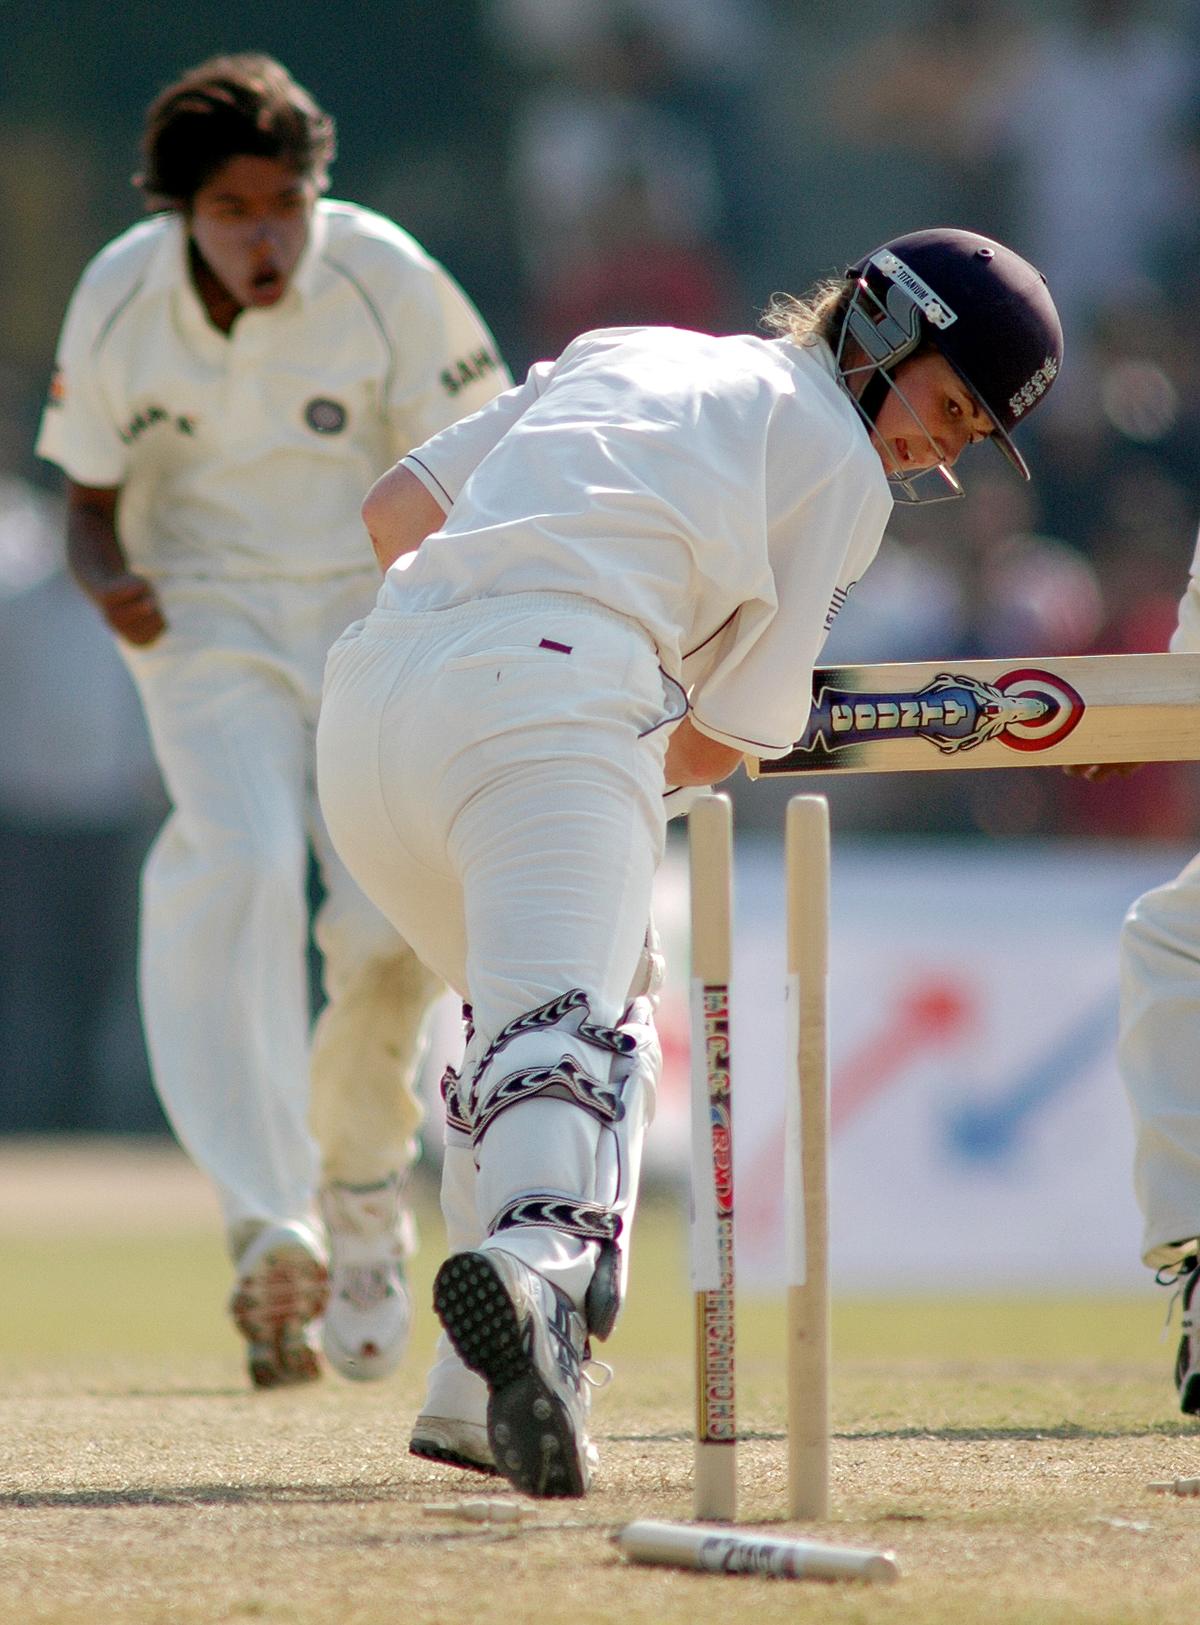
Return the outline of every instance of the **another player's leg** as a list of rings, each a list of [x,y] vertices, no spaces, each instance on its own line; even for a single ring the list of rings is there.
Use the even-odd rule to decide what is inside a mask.
[[[1159,1280],[1173,1285],[1180,1304],[1181,1316],[1181,1334],[1175,1357],[1174,1377],[1181,1411],[1193,1415],[1200,1414],[1200,1258],[1190,1254],[1173,1269],[1159,1270]]]
[[[242,615],[213,588],[210,603],[184,596],[171,604],[174,653],[130,656],[174,810],[155,843],[143,876],[140,960],[141,999],[156,1088],[180,1142],[216,1185],[236,1274],[228,1306],[246,1346],[251,1380],[270,1388],[312,1379],[320,1369],[313,1342],[313,1323],[323,1312],[327,1290],[325,1254],[312,1208],[317,1156],[306,1126],[308,995],[303,949],[307,937],[305,820],[306,734],[286,686],[275,681],[260,650],[243,660],[240,640],[255,637]]]
[[[1119,1059],[1135,1125],[1135,1191],[1144,1216],[1143,1258],[1163,1282],[1174,1286],[1183,1313],[1174,1373],[1182,1411],[1200,1415],[1200,1271],[1200,1093],[1193,1059],[1200,1026],[1200,858],[1174,880],[1143,895],[1130,910],[1121,934],[1121,1007]]]
[[[325,1352],[333,1367],[352,1380],[375,1380],[391,1374],[406,1353],[413,1315],[406,1270],[416,1246],[416,1228],[406,1191],[422,1113],[415,1088],[431,1008],[443,989],[354,885],[330,852],[322,862],[328,892],[316,923],[316,938],[323,952],[327,1001],[315,1028],[311,1063],[312,1097],[309,1120],[323,1159],[318,1202],[330,1245],[331,1288],[321,1336]]]

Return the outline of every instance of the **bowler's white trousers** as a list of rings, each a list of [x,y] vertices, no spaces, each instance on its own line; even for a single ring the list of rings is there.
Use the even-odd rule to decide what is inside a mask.
[[[1120,1067],[1133,1115],[1135,1131],[1135,1191],[1144,1216],[1143,1257],[1149,1266],[1159,1269],[1200,1250],[1200,860],[1198,856],[1174,880],[1145,894],[1130,908],[1121,935]]]
[[[120,645],[141,697],[172,809],[148,857],[142,885],[140,981],[144,1023],[156,1087],[180,1143],[215,1183],[234,1252],[257,1225],[310,1216],[318,1177],[371,1184],[411,1161],[420,1112],[412,1089],[425,1013],[440,987],[346,873],[326,834],[316,801],[313,748],[324,661],[330,644],[373,600],[380,579],[373,568],[324,581],[171,579],[158,583],[169,630],[147,648]],[[324,958],[326,1005],[311,1037],[306,950],[308,927],[307,869],[309,841],[318,859],[325,896],[313,929]]]
[[[350,871],[419,955],[472,1006],[475,1033],[462,1076],[509,1023],[573,988],[587,993],[592,1020],[613,1028],[621,1019],[643,944],[664,837],[663,772],[667,727],[686,709],[681,692],[660,670],[654,646],[643,629],[586,598],[550,593],[502,596],[417,615],[378,608],[330,651],[317,748],[320,794],[331,834]],[[580,1303],[594,1262],[595,1246],[551,1229],[519,1228],[482,1240],[504,1198],[519,1190],[569,1190],[582,1165],[582,1110],[560,1100],[533,1099],[504,1111],[475,1148],[478,1177],[472,1182],[466,1137],[448,1135],[443,1200],[451,1249],[491,1243],[520,1254]],[[557,1034],[549,1034],[546,1056],[557,1059]],[[463,1200],[475,1183],[476,1215]]]

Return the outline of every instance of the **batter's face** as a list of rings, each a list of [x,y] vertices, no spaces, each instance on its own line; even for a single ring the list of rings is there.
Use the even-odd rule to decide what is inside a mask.
[[[302,176],[281,160],[244,155],[231,158],[195,193],[188,219],[191,238],[202,262],[238,308],[273,306],[283,297],[306,243],[317,194],[316,181]]]
[[[955,371],[938,351],[930,349],[898,365],[875,421],[871,437],[887,474],[908,477],[939,465],[952,466],[965,446],[992,434],[994,426]]]

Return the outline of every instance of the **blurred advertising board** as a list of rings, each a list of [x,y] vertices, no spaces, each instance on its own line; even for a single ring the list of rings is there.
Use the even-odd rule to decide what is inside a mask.
[[[1127,907],[1142,891],[1171,877],[1193,854],[1182,850],[1021,840],[881,843],[839,840],[835,829],[831,895],[830,968],[831,1132],[831,1277],[834,1291],[1002,1293],[1027,1288],[1088,1292],[1137,1288],[1150,1278],[1139,1260],[1141,1224],[1131,1185],[1132,1130],[1115,1063],[1119,927]],[[738,1266],[743,1290],[777,1291],[783,1281],[783,1112],[788,1076],[784,1006],[784,896],[781,846],[755,837],[737,843],[732,1034]],[[673,837],[656,889],[656,915],[670,967],[659,1016],[665,1061],[659,1110],[647,1144],[646,1177],[675,1183],[685,1204],[688,1148],[688,902],[684,843]],[[435,1049],[454,1051],[453,1015],[440,1023]]]

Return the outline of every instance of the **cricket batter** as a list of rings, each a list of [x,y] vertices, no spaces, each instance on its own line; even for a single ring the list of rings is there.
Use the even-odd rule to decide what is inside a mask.
[[[1200,1096],[1197,1089],[1196,1043],[1200,1013],[1200,860],[1197,856],[1175,879],[1146,893],[1134,903],[1123,924],[1120,947],[1121,984],[1118,1059],[1135,1126],[1134,1189],[1144,1217],[1142,1258],[1164,1283],[1176,1285],[1182,1306],[1182,1330],[1173,1372],[1182,1412],[1200,1415],[1200,1137]],[[1200,550],[1198,546],[1170,650],[1200,654]],[[1096,780],[1132,770],[1118,765],[1075,771]]]
[[[404,451],[489,400],[510,381],[476,312],[447,273],[395,224],[360,207],[322,199],[335,146],[334,123],[277,61],[253,53],[205,61],[159,95],[146,115],[140,185],[152,214],[106,247],[85,270],[67,314],[37,449],[67,474],[69,563],[107,623],[138,687],[173,810],[147,859],[142,892],[140,979],[144,1020],[157,1089],[177,1136],[218,1190],[237,1278],[230,1309],[247,1344],[251,1380],[264,1388],[318,1376],[318,1320],[328,1358],[349,1377],[383,1376],[403,1354],[411,1314],[403,1267],[413,1239],[403,1189],[419,1115],[413,1084],[425,1015],[439,984],[352,881],[332,851],[315,800],[313,748],[324,655],[340,631],[373,604],[380,578],[359,514],[362,491]],[[328,1000],[311,1040],[306,963],[309,844],[319,862],[325,898],[315,923]]]
[[[947,228],[888,242],[807,300],[782,300],[769,317],[776,338],[641,328],[587,332],[516,388],[411,452],[368,493],[363,512],[387,576],[377,607],[330,651],[318,743],[319,789],[333,839],[349,868],[423,960],[465,997],[472,1016],[462,1071],[444,1081],[449,1132],[442,1197],[452,1253],[437,1275],[434,1305],[447,1333],[417,1432],[455,1405],[459,1440],[482,1434],[497,1470],[532,1495],[583,1495],[592,1467],[587,1433],[590,1339],[609,1335],[623,1295],[642,1144],[660,1068],[645,931],[665,827],[664,791],[722,780],[748,754],[781,756],[805,728],[813,665],[831,618],[876,553],[894,498],[961,492],[951,467],[966,444],[989,437],[1027,474],[1009,434],[1050,388],[1062,358],[1061,326],[1040,273],[1003,245]]]

